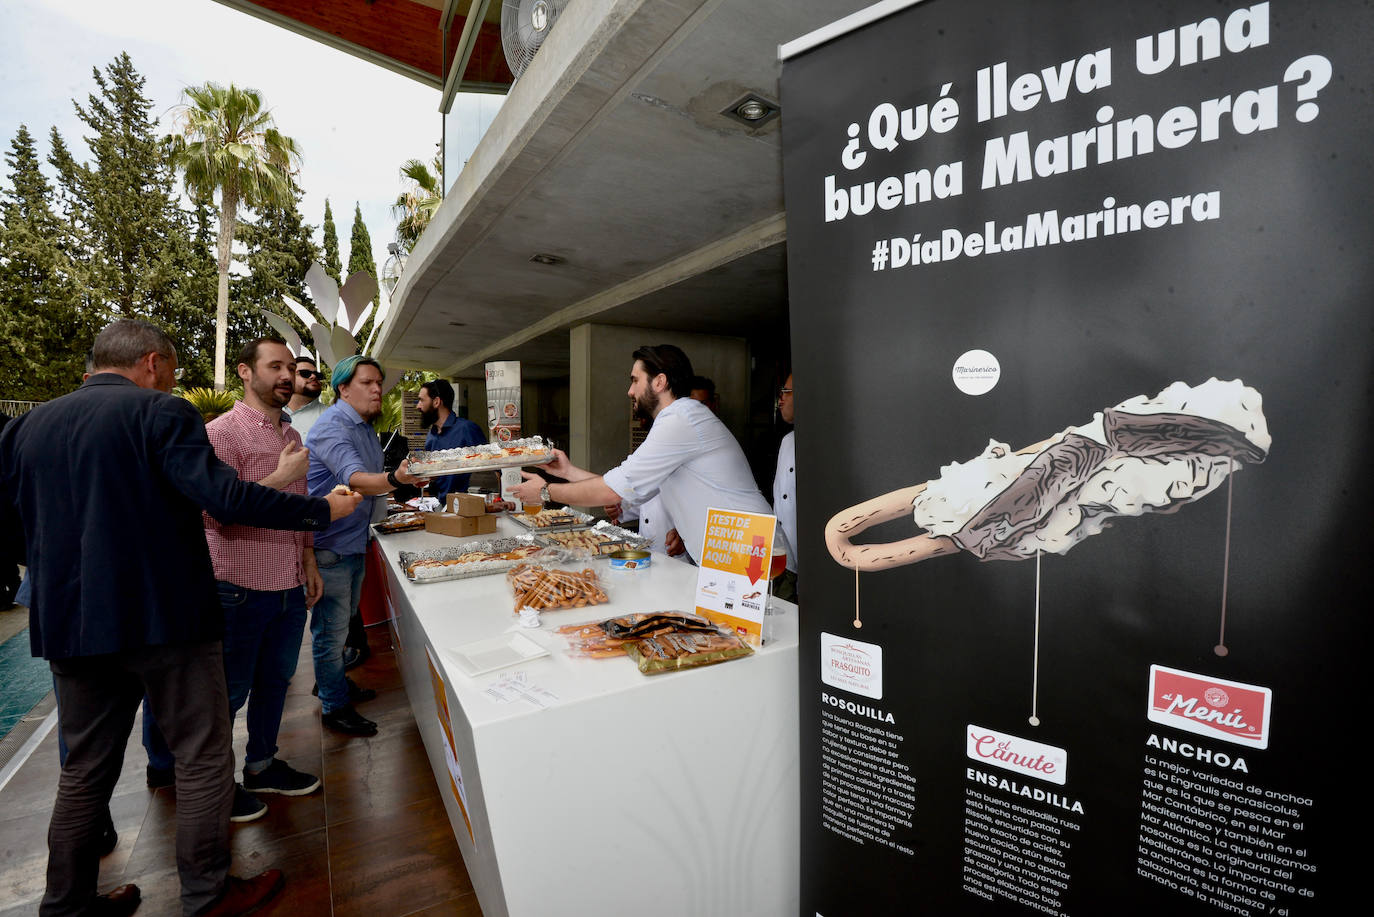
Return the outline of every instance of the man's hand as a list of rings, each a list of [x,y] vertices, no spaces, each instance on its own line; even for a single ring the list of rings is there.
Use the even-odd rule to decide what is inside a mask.
[[[309,465],[309,451],[294,441],[288,441],[279,456],[277,467],[274,471],[256,483],[279,490],[306,477]]]
[[[668,531],[665,536],[665,552],[670,556],[677,556],[685,553],[685,546],[677,530],[674,528]]]
[[[522,483],[510,489],[511,493],[525,503],[535,503],[540,501],[542,489],[545,485],[545,480],[538,475],[522,471]]]
[[[406,485],[418,485],[425,479],[408,473],[409,459],[405,458],[400,464],[394,473],[397,480]]]
[[[302,563],[305,579],[305,604],[308,609],[313,607],[323,595],[323,582],[316,563],[312,549],[304,549]]]
[[[619,501],[615,503],[603,506],[603,510],[611,524],[619,524],[623,511],[622,505]]]
[[[572,465],[565,452],[559,449],[553,449],[552,453],[554,457],[552,461],[543,466],[552,474],[570,481],[575,479],[576,466]]]
[[[351,514],[358,506],[363,499],[363,495],[355,491],[345,495],[332,492],[324,496],[330,507],[331,522],[341,519]]]

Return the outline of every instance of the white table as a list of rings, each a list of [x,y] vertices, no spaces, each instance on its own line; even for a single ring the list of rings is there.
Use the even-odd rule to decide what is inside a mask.
[[[612,572],[605,561],[593,561],[612,600],[608,605],[542,614],[543,628],[520,629],[504,575],[411,585],[396,563],[399,553],[472,541],[418,532],[380,537],[388,571],[392,624],[406,690],[450,819],[485,917],[537,917],[638,912],[660,915],[796,915],[799,905],[799,803],[796,606],[783,602],[772,620],[773,640],[752,657],[686,671],[644,676],[628,658],[600,660],[569,657],[556,627],[632,612],[693,609],[697,568],[658,554],[647,571]],[[474,678],[464,675],[444,651],[501,634],[516,629],[552,650],[551,656]],[[451,785],[426,647],[440,666],[471,827],[471,836]],[[542,708],[524,699],[498,704],[483,691],[514,671],[557,697]],[[499,535],[526,531],[502,517]]]

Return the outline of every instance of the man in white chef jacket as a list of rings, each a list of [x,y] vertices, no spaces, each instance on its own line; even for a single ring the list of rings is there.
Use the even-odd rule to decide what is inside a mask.
[[[658,495],[669,518],[673,520],[690,557],[697,560],[703,548],[708,507],[771,514],[771,507],[759,491],[740,446],[723,422],[705,405],[689,397],[693,373],[690,361],[680,348],[668,344],[641,348],[634,352],[629,395],[637,415],[654,421],[645,441],[622,464],[600,476],[575,466],[560,449],[546,469],[569,482],[549,484],[539,475],[523,472],[524,480],[514,491],[521,500],[599,506],[622,502],[641,504]]]

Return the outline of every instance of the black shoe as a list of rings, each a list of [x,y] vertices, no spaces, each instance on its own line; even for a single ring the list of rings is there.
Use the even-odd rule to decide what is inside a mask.
[[[345,706],[329,713],[323,714],[321,719],[322,725],[340,733],[357,736],[375,736],[377,732],[377,724],[359,715],[352,706]]]
[[[149,764],[146,768],[146,784],[149,789],[155,789],[175,785],[175,768],[160,768]]]
[[[373,689],[361,687],[350,678],[346,678],[346,681],[349,693],[349,700],[350,704],[356,704],[366,702],[376,698],[377,692]],[[312,688],[312,695],[318,696],[318,684],[316,683]]]
[[[140,904],[141,896],[138,886],[131,884],[127,884],[118,887],[109,893],[97,897],[87,913],[101,917],[127,917],[135,912]]]
[[[118,837],[107,808],[105,818],[105,822],[99,842],[98,853],[101,858],[107,856],[115,850],[118,844]]]
[[[243,784],[244,788],[255,793],[265,793],[289,796],[301,796],[310,794],[317,790],[321,785],[318,777],[299,772],[275,757],[266,769],[256,774],[251,774],[245,770]]]
[[[236,783],[230,821],[237,823],[250,822],[262,817],[267,813],[267,806],[249,792],[241,785]]]
[[[353,669],[367,660],[371,656],[370,649],[364,649],[360,650],[353,647],[346,646],[343,651],[343,661],[345,671]]]

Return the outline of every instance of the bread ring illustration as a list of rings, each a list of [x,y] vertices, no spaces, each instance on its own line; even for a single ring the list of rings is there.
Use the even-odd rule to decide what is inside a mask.
[[[832,557],[843,566],[859,570],[880,570],[965,551],[983,560],[1022,560],[1041,552],[1063,554],[1080,541],[1102,531],[1115,517],[1172,512],[1209,494],[1242,465],[1263,463],[1272,445],[1258,392],[1237,380],[1225,382],[1213,378],[1195,387],[1177,381],[1154,397],[1136,396],[1096,414],[1087,425],[1069,428],[1037,444],[1016,451],[996,440],[971,461],[943,466],[939,478],[879,496],[837,513],[825,526],[825,540]],[[892,543],[855,545],[850,539],[875,525],[910,513],[923,533]]]

